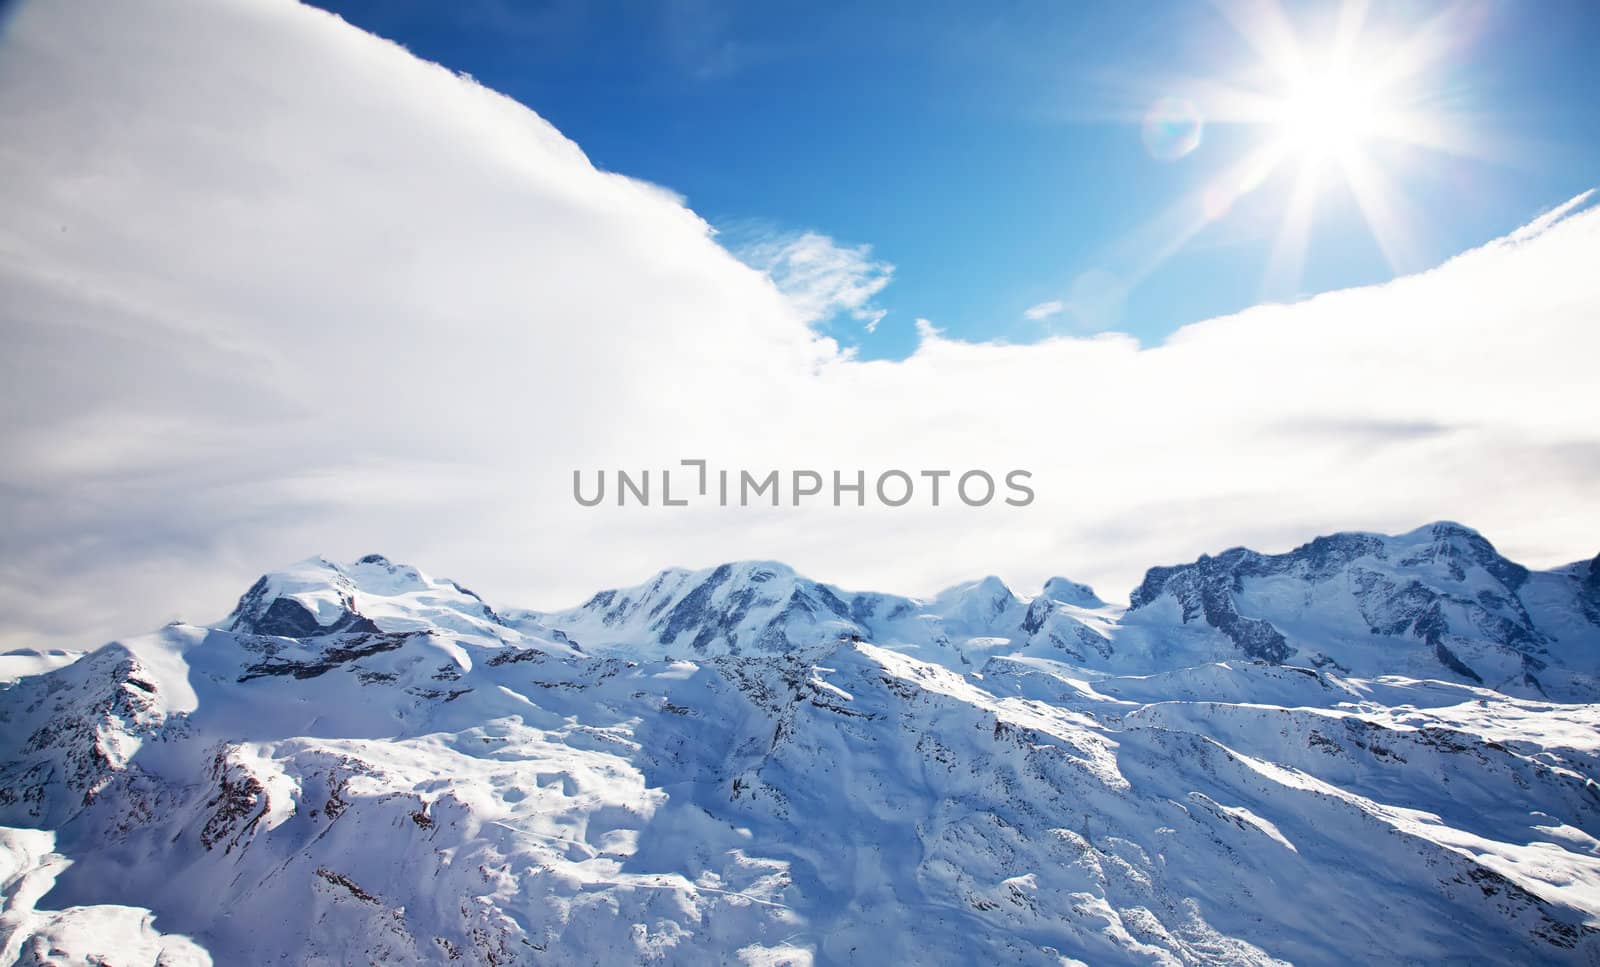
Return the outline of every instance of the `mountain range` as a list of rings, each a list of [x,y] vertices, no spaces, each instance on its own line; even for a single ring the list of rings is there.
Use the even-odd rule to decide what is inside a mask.
[[[1399,536],[1342,532],[1275,555],[1240,548],[1148,572],[1123,607],[1059,576],[1028,596],[989,576],[924,599],[838,589],[768,561],[666,571],[559,612],[495,607],[462,585],[373,554],[346,565],[315,558],[262,576],[219,623],[174,625],[85,652],[0,655],[0,915],[0,963],[856,964],[860,963],[1217,964],[1600,963],[1600,597],[1600,558],[1542,572],[1518,566],[1470,528],[1439,522]]]

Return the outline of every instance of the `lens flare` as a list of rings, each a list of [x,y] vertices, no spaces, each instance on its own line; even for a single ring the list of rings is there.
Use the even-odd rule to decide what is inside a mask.
[[[1204,124],[1203,117],[1194,103],[1182,97],[1161,97],[1146,112],[1141,128],[1142,138],[1148,152],[1158,160],[1169,162],[1183,158],[1195,150],[1201,142]]]

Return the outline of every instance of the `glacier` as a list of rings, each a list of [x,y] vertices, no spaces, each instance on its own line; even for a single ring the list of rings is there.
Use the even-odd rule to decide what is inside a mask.
[[[1123,964],[1600,963],[1600,558],[1540,572],[1509,562],[1471,528],[1442,521],[1402,535],[1336,533],[1276,556],[1239,548],[1149,573],[1121,606],[1064,577],[1027,596],[989,576],[923,599],[834,588],[772,561],[672,570],[557,612],[493,606],[464,586],[373,554],[346,565],[316,558],[262,576],[215,625],[176,624],[86,651],[11,655],[0,697],[0,963],[776,964],[927,963]]]

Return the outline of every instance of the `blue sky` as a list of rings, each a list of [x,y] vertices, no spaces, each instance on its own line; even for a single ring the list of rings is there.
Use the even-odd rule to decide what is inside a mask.
[[[1163,258],[1153,257],[1180,234],[1161,216],[1273,135],[1272,127],[1203,119],[1198,147],[1175,161],[1153,157],[1141,135],[1140,115],[1163,95],[1200,103],[1196,83],[1245,77],[1261,60],[1219,7],[1198,3],[1084,4],[745,4],[707,0],[652,4],[332,0],[324,5],[344,18],[524,102],[575,140],[599,166],[671,187],[740,249],[749,239],[811,230],[849,246],[870,245],[873,259],[894,265],[892,280],[872,303],[887,313],[873,333],[847,314],[821,325],[866,358],[903,356],[916,345],[915,319],[925,317],[954,338],[1030,341],[1058,331],[1113,327],[1153,344],[1185,324],[1257,304],[1381,280],[1433,264],[1512,229],[1597,182],[1600,6],[1576,0],[1527,4],[1387,3],[1369,8],[1356,46],[1395,47],[1430,32],[1448,41],[1408,83],[1409,110],[1446,114],[1469,152],[1406,148],[1376,139],[1363,148],[1390,180],[1411,244],[1393,264],[1374,241],[1356,201],[1335,175],[1317,191],[1301,269],[1274,268],[1273,246],[1297,169],[1293,160]],[[1280,7],[1307,52],[1328,47],[1338,8],[1328,3]],[[1096,306],[1088,320],[1068,311],[1031,321],[1024,311],[1053,301]]]
[[[1435,519],[1481,529],[1509,557],[1538,568],[1593,558],[1600,526],[1600,432],[1588,403],[1600,350],[1600,208],[1594,202],[1594,27],[1581,6],[1540,3],[1536,25],[1501,7],[1374,5],[1363,31],[1301,23],[1302,47],[1339,51],[1310,71],[1273,6],[1150,8],[1135,22],[1081,3],[1076,21],[1035,6],[990,21],[956,8],[733,12],[641,4],[632,17],[584,5],[538,16],[461,4],[349,12],[356,26],[294,2],[32,0],[14,9],[1,32],[0,331],[11,421],[0,428],[9,582],[0,582],[0,645],[91,642],[180,616],[210,620],[266,567],[318,553],[345,561],[376,551],[442,574],[467,574],[490,600],[555,608],[663,568],[771,558],[841,586],[922,595],[988,573],[1023,591],[1056,574],[1093,584],[1110,601],[1138,584],[1146,568],[1240,545],[1275,552],[1337,530],[1402,533]],[[571,496],[573,469],[674,467],[689,457],[731,468],[1029,470],[1039,498],[1027,508],[906,507],[580,508]],[[1208,321],[1262,299],[1388,279],[1390,253],[1436,270]],[[1097,277],[1137,281],[1123,307],[1091,322],[1138,335],[1087,334]],[[776,256],[781,292],[706,238],[703,215],[752,263]],[[548,117],[601,165],[684,193],[598,171],[498,87]],[[867,363],[814,338],[813,312],[844,306],[823,328],[858,346]],[[854,271],[875,260],[896,266],[887,288]],[[1445,145],[1469,158],[1404,146],[1408,140]],[[1335,157],[1338,177],[1305,180]],[[1163,125],[1138,123],[1159,100]],[[918,317],[946,330],[918,338]],[[429,62],[473,72],[484,87]]]

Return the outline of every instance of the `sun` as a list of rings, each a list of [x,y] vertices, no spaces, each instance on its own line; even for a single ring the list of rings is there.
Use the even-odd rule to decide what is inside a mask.
[[[1278,106],[1276,123],[1287,146],[1294,153],[1315,159],[1344,155],[1361,150],[1372,140],[1381,136],[1385,130],[1388,111],[1383,102],[1382,92],[1373,89],[1368,81],[1346,65],[1337,64],[1309,71],[1287,89]]]
[[[1451,109],[1452,97],[1441,76],[1477,26],[1458,4],[1419,24],[1394,21],[1398,6],[1381,8],[1361,0],[1319,8],[1334,15],[1298,31],[1277,0],[1215,0],[1216,5],[1253,56],[1201,78],[1174,79],[1141,118],[1146,147],[1159,161],[1174,163],[1197,151],[1205,129],[1234,126],[1259,134],[1242,153],[1153,223],[1168,237],[1151,240],[1154,256],[1138,269],[1145,274],[1211,223],[1229,215],[1243,198],[1279,191],[1281,213],[1266,272],[1265,291],[1290,294],[1297,292],[1316,212],[1336,192],[1354,201],[1375,243],[1396,275],[1420,267],[1415,223],[1405,186],[1428,174],[1428,159],[1439,153],[1488,159],[1483,144]],[[1368,22],[1375,9],[1391,19],[1381,25]]]

